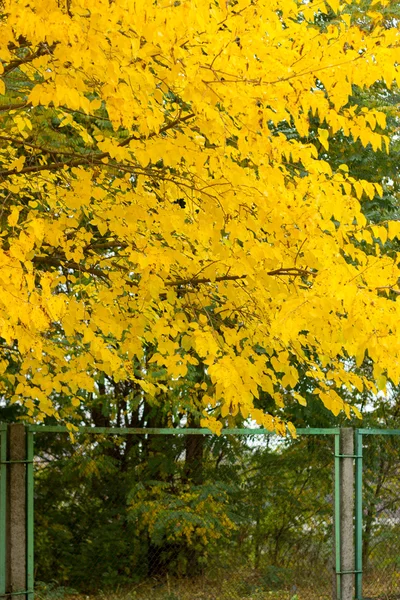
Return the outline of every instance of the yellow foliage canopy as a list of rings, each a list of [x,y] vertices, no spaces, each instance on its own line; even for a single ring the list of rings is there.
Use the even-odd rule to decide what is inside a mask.
[[[384,114],[348,104],[352,86],[368,87],[380,80],[400,82],[395,56],[399,32],[381,26],[377,7],[370,33],[351,23],[346,3],[328,2],[337,15],[324,30],[315,25],[312,3],[289,0],[156,0],[66,0],[4,0],[0,28],[0,189],[1,198],[0,318],[2,393],[25,404],[31,416],[58,415],[50,394],[63,392],[73,400],[60,416],[68,418],[102,372],[118,380],[130,379],[156,400],[166,387],[152,375],[152,364],[165,368],[171,382],[185,379],[189,365],[204,364],[212,384],[201,391],[205,425],[218,431],[227,415],[250,417],[271,430],[284,431],[284,424],[253,406],[260,390],[267,391],[281,407],[288,396],[305,403],[295,389],[299,376],[296,364],[306,369],[325,405],[336,413],[351,410],[331,388],[366,386],[345,366],[349,356],[361,362],[366,352],[374,360],[376,378],[384,374],[398,385],[400,378],[400,305],[378,291],[396,285],[399,276],[398,259],[361,250],[359,240],[399,234],[397,222],[372,232],[361,211],[362,196],[373,197],[381,186],[355,179],[345,164],[335,173],[316,148],[329,149],[329,138],[339,131],[377,149],[386,147]],[[311,116],[319,118],[318,138],[309,138]],[[278,131],[284,121],[298,132],[297,138]],[[320,366],[331,368],[328,381]],[[146,348],[154,348],[150,363]],[[319,11],[329,11],[321,1]]]

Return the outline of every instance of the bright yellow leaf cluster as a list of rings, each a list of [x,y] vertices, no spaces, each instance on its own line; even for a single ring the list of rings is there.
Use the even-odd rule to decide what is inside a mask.
[[[289,396],[304,405],[305,401],[295,389],[299,378],[296,364],[306,368],[323,403],[335,413],[350,410],[330,385],[352,389],[373,383],[355,381],[345,362],[350,356],[361,362],[366,352],[393,383],[400,383],[400,305],[381,292],[398,284],[398,257],[381,255],[379,244],[367,255],[358,243],[399,235],[398,222],[371,229],[362,213],[360,202],[382,188],[354,178],[345,164],[334,173],[324,157],[332,136],[341,132],[377,150],[388,146],[384,114],[349,104],[353,86],[369,87],[379,80],[400,84],[397,29],[385,29],[377,18],[367,32],[351,22],[346,3],[327,2],[337,17],[324,29],[316,25],[313,3],[290,0],[65,0],[4,0],[0,25],[0,184],[1,204],[0,285],[0,323],[3,393],[24,403],[31,415],[58,415],[52,393],[66,394],[75,408],[86,392],[93,392],[98,373],[137,383],[146,394],[162,400],[169,388],[152,376],[154,364],[165,369],[171,382],[186,379],[189,367],[203,363],[212,383],[203,393],[204,424],[218,431],[226,417],[252,418],[269,429],[285,432],[285,424],[256,408],[260,390],[269,393],[281,407]],[[311,135],[311,116],[320,122],[315,138]],[[284,133],[283,123],[299,134],[295,137]],[[328,379],[320,364],[333,372]],[[329,12],[322,1],[317,10]]]

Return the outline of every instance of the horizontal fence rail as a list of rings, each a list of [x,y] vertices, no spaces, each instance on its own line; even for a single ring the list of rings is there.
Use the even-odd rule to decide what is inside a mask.
[[[200,428],[129,428],[107,427],[79,427],[78,432],[82,433],[126,435],[206,435],[216,436],[210,429]],[[276,436],[275,432],[271,432],[264,429],[254,429],[246,428],[228,429],[221,430],[221,436],[231,435],[248,436],[256,435],[267,436]],[[28,432],[45,433],[74,433],[74,431],[64,426],[53,426],[27,425]],[[296,431],[298,435],[339,435],[341,428],[298,428]]]

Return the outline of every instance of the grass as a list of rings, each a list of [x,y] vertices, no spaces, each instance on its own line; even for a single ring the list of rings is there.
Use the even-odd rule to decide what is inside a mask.
[[[35,596],[35,600],[331,600],[331,593],[326,587],[323,593],[312,590],[283,589],[277,590],[272,590],[253,585],[237,575],[233,575],[228,578],[215,581],[210,581],[205,578],[191,579],[184,579],[171,581],[167,578],[163,581],[145,581],[129,588],[123,588],[110,591],[100,591],[90,595],[81,594],[69,588],[60,586],[55,582],[48,584],[38,584]]]

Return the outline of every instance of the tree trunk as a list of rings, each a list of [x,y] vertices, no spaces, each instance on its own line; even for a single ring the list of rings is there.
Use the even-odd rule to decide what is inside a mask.
[[[203,462],[204,440],[204,435],[187,435],[185,438],[185,447],[186,453],[184,477],[185,481],[190,482],[196,485],[201,485],[203,482]]]

